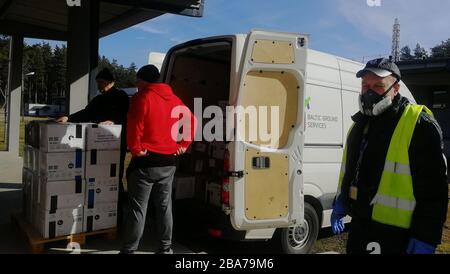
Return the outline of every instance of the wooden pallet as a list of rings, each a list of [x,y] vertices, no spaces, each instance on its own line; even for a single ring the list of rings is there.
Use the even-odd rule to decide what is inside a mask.
[[[62,241],[67,241],[67,243],[76,243],[81,246],[86,243],[86,238],[90,236],[99,235],[104,235],[106,239],[112,241],[117,239],[117,229],[115,228],[96,231],[77,234],[73,235],[63,236],[50,239],[45,239],[26,221],[21,213],[16,213],[12,215],[12,220],[26,236],[30,246],[31,252],[35,254],[43,253],[45,250],[45,244]]]

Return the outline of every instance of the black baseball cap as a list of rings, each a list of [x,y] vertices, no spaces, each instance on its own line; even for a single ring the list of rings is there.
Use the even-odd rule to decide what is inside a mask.
[[[398,81],[402,80],[401,79],[401,74],[400,70],[396,64],[390,59],[384,58],[378,58],[380,59],[376,59],[369,61],[364,69],[359,71],[356,75],[358,78],[362,78],[367,72],[371,72],[375,74],[380,77],[386,77],[391,75],[397,78]]]
[[[147,65],[145,66],[144,66],[138,71],[136,76],[137,78],[150,83],[154,83],[158,81],[160,77],[160,75],[159,71],[157,67],[153,65]]]

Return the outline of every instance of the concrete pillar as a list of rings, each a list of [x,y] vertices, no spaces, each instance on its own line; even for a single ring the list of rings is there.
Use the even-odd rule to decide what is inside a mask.
[[[23,80],[22,82],[23,74],[22,70],[23,62],[23,45],[24,47],[23,37],[13,36],[10,43],[10,54],[9,77],[9,85],[8,83],[9,91],[8,104],[9,108],[8,119],[8,151],[13,155],[19,156],[19,145],[20,123],[20,118],[22,86]]]
[[[81,0],[79,6],[68,7],[68,37],[67,70],[68,90],[66,108],[70,114],[78,111],[82,109],[87,105],[89,98],[96,93],[95,78],[98,64],[99,38],[99,0]]]
[[[23,74],[22,70],[23,60],[23,37],[19,36],[12,36],[10,42],[10,55],[8,85],[8,110],[7,125],[8,147],[7,151],[0,152],[0,182],[14,182],[16,183],[21,181],[21,177],[22,161],[19,157],[19,146],[21,107],[22,80]]]

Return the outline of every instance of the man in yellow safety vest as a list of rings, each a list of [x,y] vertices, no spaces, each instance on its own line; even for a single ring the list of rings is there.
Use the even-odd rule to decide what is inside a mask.
[[[360,111],[352,117],[354,124],[349,131],[343,157],[338,190],[333,206],[331,221],[333,232],[337,234],[342,233],[344,229],[343,218],[348,215],[352,217],[347,245],[347,253],[356,253],[427,254],[434,253],[436,246],[440,244],[448,206],[448,186],[446,178],[447,166],[443,151],[442,132],[428,107],[413,104],[399,94],[401,74],[396,64],[389,59],[379,58],[368,62],[365,68],[357,73],[357,77],[362,79],[362,89],[359,99]]]

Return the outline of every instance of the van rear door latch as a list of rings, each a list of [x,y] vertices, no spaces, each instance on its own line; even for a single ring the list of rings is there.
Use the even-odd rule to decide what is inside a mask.
[[[244,177],[244,171],[228,171],[226,174],[227,177],[231,177],[240,178]]]

